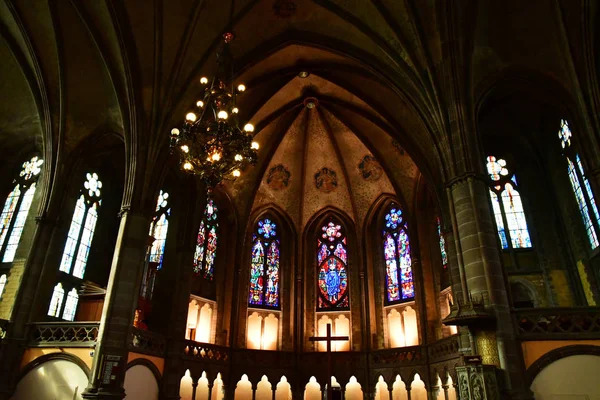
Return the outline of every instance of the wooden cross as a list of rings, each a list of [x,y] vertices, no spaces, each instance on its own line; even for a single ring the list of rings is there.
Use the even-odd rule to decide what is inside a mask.
[[[327,386],[327,400],[333,400],[333,388],[332,384],[333,378],[332,368],[331,349],[331,343],[334,341],[348,341],[350,337],[346,336],[331,336],[331,324],[327,323],[326,337],[321,337],[315,336],[313,337],[309,337],[309,341],[313,342],[326,341],[327,343],[327,361],[328,359],[327,367],[327,371],[329,382]]]

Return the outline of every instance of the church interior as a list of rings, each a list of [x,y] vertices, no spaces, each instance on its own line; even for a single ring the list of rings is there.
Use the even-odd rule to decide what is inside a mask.
[[[391,400],[600,399],[600,214],[594,195],[600,196],[600,2],[563,0],[127,0],[0,0],[0,400],[140,399],[161,400]]]

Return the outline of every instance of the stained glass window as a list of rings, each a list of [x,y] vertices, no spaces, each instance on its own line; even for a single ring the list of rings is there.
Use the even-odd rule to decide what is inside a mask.
[[[347,266],[348,261],[347,250],[347,239],[340,224],[331,221],[321,227],[321,232],[317,241],[318,282],[317,297],[317,311],[340,310],[345,310],[349,309],[349,300]]]
[[[408,228],[402,214],[402,210],[396,206],[392,205],[385,217],[385,225],[383,231],[383,248],[385,263],[386,287],[386,303],[391,304],[412,299],[414,296],[414,287],[410,246],[410,241],[408,235]]]
[[[267,217],[258,222],[253,237],[253,243],[251,253],[250,274],[249,295],[248,302],[251,307],[258,307],[279,308],[280,304],[279,300],[280,262],[280,242],[277,230],[277,225]]]
[[[488,173],[491,180],[491,185],[489,190],[499,238],[503,249],[509,249],[509,244],[513,249],[522,248],[531,248],[532,244],[528,230],[525,214],[520,195],[517,189],[517,181],[515,176],[508,170],[506,161],[489,155],[486,160]]]
[[[442,259],[442,264],[445,270],[448,266],[448,256],[447,256],[445,240],[444,236],[441,230],[441,223],[440,218],[437,218],[437,230],[439,241],[440,250]]]
[[[74,276],[78,278],[83,279],[90,249],[98,216],[98,210],[101,204],[101,193],[102,183],[96,173],[87,173],[85,182],[80,195],[76,203],[59,269],[63,272]]]
[[[75,316],[76,311],[79,297],[77,292],[75,288],[74,288],[68,293],[62,317],[64,320],[73,321]]]
[[[7,276],[8,275],[4,274],[0,276],[0,299],[1,299],[4,292],[5,287],[7,282]]]
[[[13,262],[27,216],[32,203],[36,188],[36,181],[38,176],[41,171],[42,160],[37,157],[33,157],[32,159],[23,163],[21,172],[15,180],[16,185],[6,199],[0,218],[0,254],[2,257],[2,262]]]
[[[599,246],[598,233],[598,229],[600,229],[600,216],[591,187],[587,178],[583,164],[579,155],[571,146],[572,133],[566,120],[561,120],[560,127],[558,134],[560,141],[567,160],[568,175],[582,218],[591,247],[594,249]]]
[[[156,263],[157,267],[157,271],[161,269],[163,260],[168,228],[168,219],[170,215],[170,209],[168,203],[169,194],[160,190],[154,216],[150,226],[149,236],[154,238],[151,247],[149,255],[149,262]]]
[[[199,229],[194,258],[193,269],[196,274],[201,274],[210,281],[213,277],[218,238],[218,210],[213,200],[209,198],[207,202]]]
[[[49,316],[57,317],[58,319],[61,310],[64,297],[64,290],[61,283],[58,283],[55,287],[53,293],[50,303],[48,313]]]

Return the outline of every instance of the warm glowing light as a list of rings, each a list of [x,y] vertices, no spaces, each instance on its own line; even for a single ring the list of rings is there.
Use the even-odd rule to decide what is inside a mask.
[[[217,117],[220,119],[227,119],[228,117],[228,113],[226,111],[222,110],[218,112]]]
[[[198,106],[196,107],[202,108],[204,105],[203,101],[199,100],[201,101],[197,101],[196,105]]]
[[[174,127],[171,131],[171,134],[174,136],[178,136],[180,132],[179,129],[175,128]]]
[[[214,161],[219,161],[221,158],[221,154],[218,152],[216,152],[212,154],[211,159]]]
[[[234,158],[236,162],[237,161],[241,161],[243,160],[243,156],[239,154],[236,154]]]
[[[208,79],[205,77],[201,77],[200,79],[200,83],[202,84],[206,84],[208,83]]]
[[[187,120],[191,122],[197,121],[196,120],[197,117],[196,114],[189,112],[186,116],[186,120]]]
[[[240,84],[237,89],[238,89],[239,92],[244,92],[246,89],[245,85],[241,84]]]
[[[185,153],[189,153],[189,147],[186,145],[182,145],[181,148],[181,150]]]
[[[232,113],[237,114],[239,111],[240,110],[236,107],[235,106],[232,110]]]
[[[259,149],[259,144],[256,142],[252,142],[251,147],[252,149],[257,150]]]
[[[192,168],[192,164],[189,162],[187,162],[183,164],[183,168],[186,170],[191,170]]]
[[[249,133],[254,131],[254,126],[251,124],[249,123],[244,126],[244,131]]]
[[[235,171],[234,169],[232,173],[234,177],[238,177],[242,174],[241,173],[237,168]]]

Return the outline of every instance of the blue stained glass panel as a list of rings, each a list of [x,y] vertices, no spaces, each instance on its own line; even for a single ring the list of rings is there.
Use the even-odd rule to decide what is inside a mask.
[[[212,279],[216,254],[217,246],[217,239],[216,226],[213,225],[210,229],[208,233],[208,238],[206,250],[206,255],[204,275],[207,279]]]
[[[412,269],[412,263],[410,249],[410,244],[408,236],[404,229],[399,232],[397,240],[398,257],[400,261],[400,278],[402,289],[402,299],[414,298],[414,287]]]
[[[347,258],[347,252],[344,245],[342,243],[338,243],[334,252],[334,255],[341,259],[346,265],[348,261]]]
[[[280,258],[279,249],[279,242],[274,239],[269,246],[267,252],[267,272],[266,276],[267,282],[265,305],[272,307],[279,307],[279,256]]]
[[[396,257],[396,246],[395,241],[390,233],[385,233],[384,242],[384,255],[386,266],[386,276],[387,298],[389,302],[392,302],[400,300],[400,287],[398,279],[398,271]]]
[[[82,233],[75,263],[73,270],[73,275],[81,279],[83,279],[93,236],[97,219],[97,212],[98,204],[94,203],[88,210],[88,211]]]
[[[592,249],[595,249],[599,244],[596,232],[592,222],[587,203],[583,194],[582,188],[575,170],[575,167],[572,161],[567,156],[568,168],[568,172],[570,180],[582,217]]]
[[[524,211],[519,192],[515,189],[511,183],[506,183],[504,191],[502,193],[502,200],[505,214],[510,234],[512,247],[515,248],[531,248],[532,246]]]
[[[445,244],[445,239],[441,231],[441,223],[439,218],[437,218],[437,230],[439,239],[439,243],[442,259],[443,268],[447,268],[448,264],[448,259]]]
[[[329,256],[330,253],[328,249],[326,243],[325,245],[324,243],[320,245],[319,250],[317,256],[318,263],[321,264],[321,263],[325,258]]]
[[[69,274],[70,272],[74,255],[82,225],[83,219],[86,212],[86,208],[84,195],[81,195],[77,201],[72,219],[67,238],[59,270]]]
[[[346,266],[342,261],[335,257],[329,257],[321,264],[319,273],[318,286],[319,290],[318,307],[322,309],[331,308],[347,308],[349,304],[347,293],[347,277]]]
[[[150,231],[150,235],[155,239],[152,244],[149,257],[149,262],[158,263],[157,269],[161,269],[164,255],[164,249],[165,247],[169,223],[167,218],[169,211],[166,211],[157,218],[155,218],[151,225]]]
[[[16,208],[21,193],[20,189],[20,185],[16,185],[12,192],[8,196],[5,202],[3,210],[0,216],[0,247],[4,244],[12,218]]]
[[[499,201],[496,193],[491,190],[489,192],[496,223],[498,233],[502,248],[507,250],[508,246],[508,243],[505,231],[503,219]]]
[[[249,300],[249,304],[254,305],[263,305],[263,290],[264,282],[263,284],[264,266],[264,248],[260,239],[255,242],[255,243],[252,249],[252,254],[250,274]]]
[[[263,220],[258,222],[258,233],[264,237],[264,239],[268,239],[275,236],[276,234],[276,224],[271,221],[271,220],[267,218]]]
[[[193,265],[193,269],[195,273],[199,273],[202,268],[204,257],[205,244],[206,236],[206,229],[203,220],[201,222],[197,238],[196,248],[195,252]]]
[[[29,210],[31,206],[36,188],[36,184],[34,182],[25,193],[15,220],[5,251],[3,258],[3,262],[12,262],[14,258],[19,242],[26,220]]]

